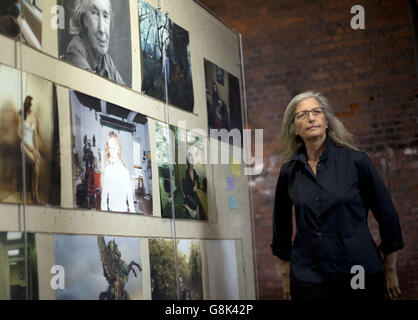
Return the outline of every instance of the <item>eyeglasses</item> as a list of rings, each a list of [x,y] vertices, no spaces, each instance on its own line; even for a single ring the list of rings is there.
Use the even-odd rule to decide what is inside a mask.
[[[309,110],[302,111],[295,113],[295,114],[294,118],[298,120],[304,120],[308,118],[309,113],[313,113],[311,114],[316,117],[324,113],[324,109],[320,107],[319,108],[315,108],[311,110],[307,111]]]

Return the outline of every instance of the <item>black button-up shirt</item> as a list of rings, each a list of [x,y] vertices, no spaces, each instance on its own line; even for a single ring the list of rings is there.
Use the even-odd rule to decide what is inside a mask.
[[[271,247],[274,254],[283,260],[290,260],[291,278],[298,281],[322,282],[326,274],[349,274],[353,265],[362,265],[367,275],[382,271],[382,260],[378,249],[386,254],[403,248],[403,243],[398,216],[389,194],[377,171],[366,153],[338,146],[328,137],[324,149],[318,163],[316,176],[307,162],[306,150],[303,146],[282,166],[277,184],[273,217],[273,239]],[[381,244],[377,247],[368,228],[367,219],[369,208],[379,224]],[[297,232],[292,245],[292,206],[295,206],[296,226]]]

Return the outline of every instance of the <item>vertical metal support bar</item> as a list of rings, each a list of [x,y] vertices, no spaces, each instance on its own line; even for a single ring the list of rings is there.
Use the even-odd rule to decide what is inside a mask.
[[[256,255],[255,235],[254,222],[253,198],[252,185],[252,175],[248,175],[249,195],[250,206],[251,224],[252,239],[253,257],[254,273],[254,277],[256,292],[256,299],[260,298],[259,297],[258,278]],[[243,54],[242,37],[240,33],[238,33],[239,37],[240,60],[241,70],[242,85],[243,91],[243,96],[244,116],[245,128],[249,129],[248,122],[247,98],[246,93],[245,77],[244,62]],[[247,152],[251,152],[251,145],[249,151]]]

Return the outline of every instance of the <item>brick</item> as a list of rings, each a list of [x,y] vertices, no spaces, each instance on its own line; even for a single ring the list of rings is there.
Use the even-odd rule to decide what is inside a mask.
[[[418,299],[417,262],[413,258],[418,256],[417,219],[418,197],[417,189],[418,173],[418,155],[404,156],[405,149],[418,148],[418,127],[416,121],[416,104],[417,82],[408,2],[402,0],[382,1],[368,0],[364,2],[366,13],[366,29],[353,31],[350,27],[350,3],[342,1],[246,0],[235,1],[215,0],[199,0],[242,35],[246,76],[248,118],[251,128],[265,128],[265,152],[270,158],[276,153],[282,116],[289,101],[296,94],[308,89],[313,89],[324,93],[340,119],[358,139],[360,149],[368,152],[386,184],[390,181],[392,194],[399,214],[406,246],[399,254],[399,272],[403,299]],[[267,258],[271,254],[269,250],[272,202],[263,195],[267,187],[274,193],[275,181],[270,185],[263,182],[254,186],[254,210],[256,214],[255,227],[260,299],[282,299],[281,281],[275,265],[276,260]],[[389,159],[386,150],[391,147],[394,155],[389,161],[390,177],[380,163],[381,158]],[[374,238],[379,239],[377,223],[371,218],[370,227]],[[277,179],[278,171],[267,173]]]

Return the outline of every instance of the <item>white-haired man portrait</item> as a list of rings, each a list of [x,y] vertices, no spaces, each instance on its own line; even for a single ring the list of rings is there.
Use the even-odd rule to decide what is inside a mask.
[[[114,17],[110,0],[75,0],[69,27],[69,33],[73,36],[66,49],[65,55],[64,59],[69,62],[79,67],[122,84],[126,84],[125,83],[116,66],[108,52],[112,27],[114,23]]]

